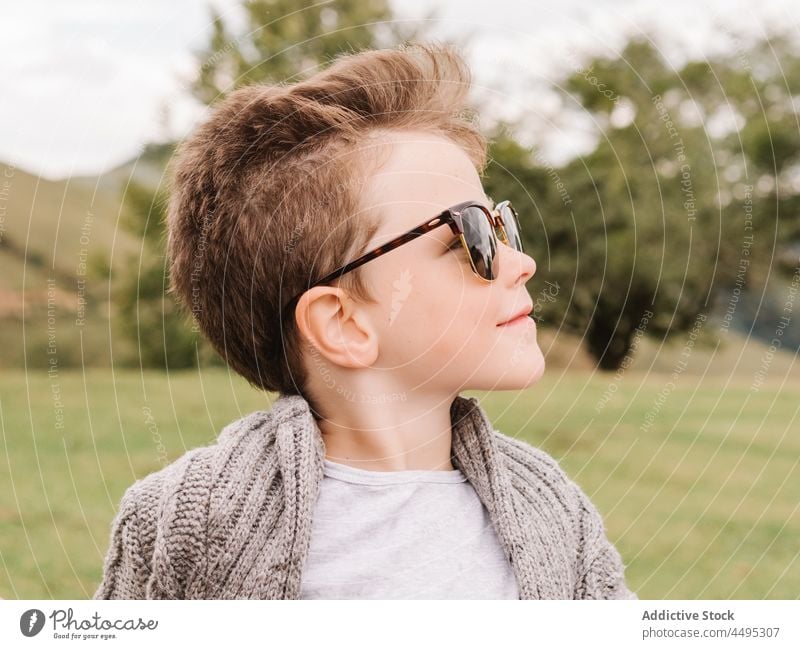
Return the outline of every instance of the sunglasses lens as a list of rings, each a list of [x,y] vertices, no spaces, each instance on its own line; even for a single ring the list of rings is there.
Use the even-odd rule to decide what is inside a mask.
[[[496,276],[495,262],[496,256],[496,239],[494,235],[492,226],[486,214],[479,207],[467,207],[462,212],[464,236],[474,268],[480,276],[487,280],[493,280]]]
[[[503,220],[505,230],[509,241],[509,245],[522,253],[523,249],[518,219],[516,213],[511,204],[506,202],[500,205],[500,214]]]

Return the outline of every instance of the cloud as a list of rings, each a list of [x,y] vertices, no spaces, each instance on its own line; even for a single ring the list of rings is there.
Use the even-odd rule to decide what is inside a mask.
[[[185,93],[180,80],[191,66],[190,50],[206,43],[209,28],[207,6],[192,0],[168,3],[141,0],[133,3],[83,1],[68,3],[17,3],[5,24],[4,39],[0,39],[0,74],[4,87],[4,100],[0,105],[0,159],[50,178],[99,173],[132,157],[142,145],[160,137],[161,104],[168,101],[182,131],[198,115],[200,107]],[[224,12],[237,4],[230,0],[214,2]]]
[[[184,135],[204,111],[181,85],[195,64],[190,52],[206,45],[210,31],[208,3],[195,0],[112,2],[105,0],[76,0],[69,2],[10,2],[3,8],[4,28],[0,46],[0,75],[4,97],[0,107],[0,159],[51,178],[99,173],[133,156],[145,143],[161,137],[161,105],[168,102],[173,136]],[[687,51],[699,56],[710,48],[731,47],[718,28],[721,19],[728,28],[760,35],[766,23],[797,24],[800,7],[789,0],[761,0],[755,7],[743,2],[679,0],[662,6],[645,0],[629,2],[563,0],[558,3],[523,3],[516,0],[495,0],[490,11],[485,3],[444,0],[393,0],[398,17],[422,17],[433,5],[439,8],[439,20],[433,24],[435,34],[452,37],[472,30],[476,35],[469,53],[477,84],[512,114],[540,113],[538,132],[553,131],[546,87],[568,64],[565,55],[569,49],[609,54],[619,50],[628,34],[666,32],[673,46],[664,52],[678,64]],[[561,130],[548,147],[554,159],[577,153],[586,144],[578,123],[574,134]],[[240,14],[238,0],[212,0],[218,10],[235,20]]]

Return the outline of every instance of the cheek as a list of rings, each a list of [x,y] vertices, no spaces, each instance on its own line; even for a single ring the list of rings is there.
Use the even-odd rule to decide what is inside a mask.
[[[439,259],[429,263],[417,259],[414,263],[392,264],[382,279],[384,333],[389,336],[396,336],[395,341],[409,346],[408,354],[418,356],[429,352],[434,355],[462,355],[465,351],[474,352],[475,341],[489,342],[487,336],[492,335],[496,317],[491,306],[491,292],[472,278],[468,260],[461,264],[456,256],[449,259]]]
[[[403,299],[396,299],[389,310],[388,325],[383,332],[389,339],[398,361],[403,361],[449,357],[461,353],[469,333],[475,329],[475,324],[465,311],[463,301],[457,292],[442,290],[437,287],[430,286],[413,291]]]
[[[431,338],[435,338],[435,344],[440,354],[450,359],[463,358],[472,361],[486,353],[486,346],[492,346],[493,327],[494,323],[486,298],[480,291],[480,287],[461,286],[456,289],[444,292],[437,300],[428,304],[426,311],[431,330]]]

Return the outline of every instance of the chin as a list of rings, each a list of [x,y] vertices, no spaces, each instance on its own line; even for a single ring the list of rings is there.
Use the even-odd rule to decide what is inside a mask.
[[[471,385],[468,389],[492,391],[505,391],[524,390],[536,384],[544,374],[545,362],[541,352],[537,351],[522,362],[515,364],[508,363],[505,367],[498,367],[493,371],[488,371],[482,375],[489,378],[480,380],[478,385]]]
[[[528,385],[533,385],[539,381],[543,375],[545,370],[545,361],[543,355],[541,361],[538,367],[535,371]]]
[[[514,386],[500,389],[512,389],[521,390],[532,386],[538,382],[544,374],[546,363],[543,355],[537,344],[533,348],[526,353],[525,358],[517,359],[516,363],[511,362],[506,370],[505,375],[501,377],[501,383],[509,383]]]
[[[523,390],[533,386],[534,385],[539,382],[544,372],[544,364],[540,366],[527,376],[523,378],[513,387],[507,389]]]

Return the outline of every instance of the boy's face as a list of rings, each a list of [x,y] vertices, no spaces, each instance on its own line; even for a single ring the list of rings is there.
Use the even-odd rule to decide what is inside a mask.
[[[537,342],[535,322],[529,317],[525,323],[511,326],[497,326],[533,303],[525,287],[536,271],[535,260],[498,240],[498,277],[489,283],[474,275],[464,248],[446,249],[454,236],[449,226],[442,226],[364,265],[361,270],[379,303],[365,306],[369,325],[356,335],[373,337],[375,360],[369,366],[374,373],[392,373],[388,384],[404,386],[411,390],[454,392],[469,389],[496,390],[524,389],[539,380],[546,364]],[[382,225],[364,250],[370,250],[460,202],[474,199],[491,208],[476,170],[466,153],[450,140],[426,132],[405,132],[386,135],[392,146],[387,161],[366,182],[362,206],[381,215]]]

